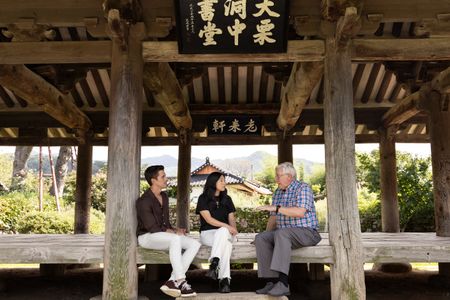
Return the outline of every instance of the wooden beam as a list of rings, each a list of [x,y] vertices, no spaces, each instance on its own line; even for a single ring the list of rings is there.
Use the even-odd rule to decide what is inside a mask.
[[[430,92],[434,90],[446,95],[450,90],[450,67],[440,73],[429,83],[422,85],[420,90],[408,96],[396,105],[390,109],[383,115],[382,120],[383,124],[386,128],[393,125],[397,125],[402,123],[424,110],[425,106],[428,101]]]
[[[17,95],[31,103],[37,104],[42,107],[44,111],[64,125],[77,131],[78,136],[81,138],[87,130],[91,127],[91,123],[85,114],[78,109],[68,96],[62,93],[44,79],[23,65],[0,65],[0,84],[12,91]]]
[[[177,216],[176,220],[177,220],[176,226],[179,228],[185,228],[189,233],[190,225],[189,217],[190,195],[190,185],[191,155],[191,151],[192,135],[191,131],[183,128],[179,132],[178,159],[177,182],[177,204],[176,208]]]
[[[209,105],[197,104],[189,104],[190,111],[192,115],[203,115],[226,114],[235,114],[239,113],[244,114],[274,115],[280,111],[280,104],[276,103],[267,103],[263,104],[235,104],[231,106],[224,104],[213,104]]]
[[[436,229],[437,236],[450,236],[450,184],[449,179],[450,157],[450,112],[448,108],[448,95],[442,94],[433,90],[429,96],[429,103],[427,110],[430,115],[430,129],[431,145],[433,180],[433,190],[435,207]]]
[[[151,41],[143,42],[143,51],[144,61],[167,62],[266,62],[319,61],[323,60],[324,54],[324,46],[323,41],[315,40],[292,40],[288,42],[288,48],[286,53],[246,54],[179,54],[177,42],[161,42]]]
[[[324,79],[325,85],[324,120],[325,157],[327,193],[328,197],[329,232],[330,244],[334,248],[335,262],[330,268],[331,294],[331,299],[365,299],[365,288],[363,263],[364,257],[361,238],[360,222],[357,203],[355,157],[355,125],[353,107],[352,76],[350,51],[347,47],[339,48],[334,37],[326,37],[326,55],[324,63]]]
[[[175,74],[168,63],[162,63],[150,63],[145,65],[144,70],[144,83],[153,94],[154,98],[159,102],[174,126],[178,129],[184,128],[185,129],[192,129],[192,119],[190,115],[189,109],[183,95],[182,91]]]
[[[70,63],[78,64],[83,63],[111,63],[111,41],[53,41],[51,42],[27,42],[5,43],[0,43],[0,64],[47,64]]]
[[[111,41],[65,41],[63,42],[36,42],[0,43],[0,64],[25,64],[92,63],[111,63]],[[293,40],[288,42],[288,49],[286,53],[268,54],[179,54],[177,43],[169,41],[153,41],[143,42],[143,54],[145,62],[221,62],[225,63],[242,62],[289,62],[322,61],[324,57],[324,43],[320,40]],[[352,61],[357,62],[402,61],[427,61],[450,60],[449,40],[444,38],[422,39],[354,39],[352,43]]]
[[[92,137],[90,134],[85,137],[86,143],[78,147],[77,160],[76,180],[75,203],[74,230],[74,234],[89,234],[91,199],[92,171],[93,152]]]
[[[354,39],[352,43],[352,61],[356,62],[383,61],[427,61],[450,60],[450,51],[448,51],[450,44],[450,40],[447,38],[432,38],[428,39]]]
[[[295,63],[292,69],[292,72],[286,87],[286,91],[283,95],[281,101],[281,105],[279,114],[277,118],[277,124],[280,130],[288,130],[294,127],[314,88],[318,83],[322,77],[323,73],[323,62],[305,62],[303,63]]]
[[[120,19],[118,9],[112,9],[108,12],[108,20],[113,33],[112,38],[111,95],[108,140],[107,205],[106,214],[103,289],[102,299],[138,299],[138,274],[136,266],[137,262],[136,258],[137,238],[135,232],[137,224],[135,205],[135,201],[139,196],[140,166],[140,155],[142,132],[143,78],[142,44],[141,42],[144,37],[145,28],[143,23]]]
[[[228,137],[225,139],[222,137],[192,137],[192,145],[200,146],[211,145],[257,145],[262,144],[273,145],[277,145],[278,141],[277,136],[265,136],[255,137],[251,136],[245,138],[245,144],[241,137]],[[74,138],[44,138],[28,137],[22,138],[0,137],[0,146],[76,146],[80,143]],[[144,137],[142,141],[142,146],[175,146],[179,145],[179,139],[176,137]],[[399,143],[430,143],[429,135],[415,134],[395,136],[395,141]],[[319,135],[312,136],[306,135],[294,135],[292,138],[292,144],[324,144],[324,135]],[[355,138],[356,143],[378,143],[380,139],[378,134],[357,134]],[[108,146],[108,140],[104,137],[95,137],[92,141],[92,146]]]
[[[292,133],[290,133],[286,131],[278,131],[277,134],[277,139],[278,143],[277,147],[278,153],[278,164],[285,162],[289,162],[293,163],[293,148]]]
[[[346,7],[344,16],[341,17],[337,23],[336,27],[335,38],[336,43],[341,47],[346,46],[352,37],[353,38],[361,28],[360,15],[361,11],[360,9],[358,15],[358,8],[353,6],[349,6],[351,7]],[[355,1],[360,3],[362,1]]]
[[[412,94],[405,98],[400,102],[383,115],[382,120],[383,124],[386,128],[390,126],[401,124],[421,111],[420,104],[423,99],[424,101],[424,97],[423,92],[419,91]]]
[[[384,232],[400,232],[399,209],[397,191],[397,171],[396,158],[395,135],[397,130],[397,126],[392,126],[388,128],[380,128],[379,132],[380,140],[380,144],[379,148],[380,152],[380,180],[381,202],[381,208],[382,230]]]

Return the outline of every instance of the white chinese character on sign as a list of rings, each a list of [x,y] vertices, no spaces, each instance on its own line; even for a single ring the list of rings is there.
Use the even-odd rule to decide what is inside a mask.
[[[275,12],[270,9],[270,7],[274,6],[274,2],[273,2],[269,0],[262,0],[264,1],[260,3],[255,5],[259,10],[257,13],[253,14],[254,17],[260,17],[265,11],[269,16],[274,17],[279,17],[280,15],[280,14]]]
[[[225,126],[226,126],[225,121],[221,120],[223,121],[218,121],[216,118],[213,122],[213,126],[212,130],[215,132],[217,132],[219,129],[222,134],[223,132],[223,130]]]
[[[244,133],[248,131],[248,132],[252,132],[253,133],[257,131],[257,127],[253,119],[250,119],[249,123],[248,123],[245,125],[246,129],[245,128]]]
[[[200,8],[199,14],[200,14],[203,21],[212,21],[214,16],[215,9],[213,7],[214,4],[219,2],[217,1],[219,0],[203,0],[198,3],[201,9]]]
[[[224,14],[226,15],[224,16],[231,16],[235,14],[238,14],[242,19],[246,19],[246,0],[226,0],[224,6],[225,10]]]
[[[204,26],[203,30],[200,30],[199,35],[200,38],[203,38],[203,36],[205,37],[205,41],[203,43],[204,46],[215,45],[218,43],[214,40],[214,35],[219,34],[219,35],[222,34],[222,30],[218,28],[216,28],[216,24],[209,22]]]
[[[265,20],[261,20],[260,24],[256,26],[258,33],[253,35],[254,39],[254,43],[258,43],[262,46],[265,42],[270,43],[275,43],[276,41],[275,39],[271,38],[272,34],[271,30],[275,28],[275,24],[272,24],[270,19],[263,19]]]
[[[240,122],[236,119],[235,118],[232,122],[232,125],[230,125],[228,131],[231,131],[235,133],[238,131],[241,131],[239,123]]]
[[[237,19],[236,18],[233,26],[227,26],[228,31],[232,37],[233,35],[234,37],[234,45],[237,46],[238,46],[239,42],[239,36],[243,31],[246,27],[246,24],[242,23]]]

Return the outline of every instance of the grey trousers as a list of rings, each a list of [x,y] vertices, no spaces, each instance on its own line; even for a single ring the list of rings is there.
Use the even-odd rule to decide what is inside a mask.
[[[307,227],[301,228],[284,228],[263,232],[256,235],[255,240],[258,268],[258,277],[269,278],[277,278],[280,272],[288,275],[290,266],[292,249],[308,246],[313,246],[320,242],[321,238],[319,233],[315,230]]]

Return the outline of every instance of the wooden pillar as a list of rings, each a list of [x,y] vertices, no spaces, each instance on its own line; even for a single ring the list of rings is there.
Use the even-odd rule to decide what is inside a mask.
[[[89,232],[91,200],[92,167],[92,155],[93,149],[90,137],[85,137],[85,144],[81,144],[78,146],[77,161],[76,186],[75,199],[75,209],[74,232],[76,234],[88,234]]]
[[[191,142],[192,136],[190,130],[184,129],[183,128],[179,130],[179,153],[178,157],[177,186],[177,227],[184,228],[189,232],[189,227],[190,223],[189,218],[190,192],[190,180],[191,158]]]
[[[433,178],[433,189],[435,209],[435,216],[436,232],[437,236],[450,237],[450,159],[450,112],[448,108],[448,95],[435,92],[431,92],[429,96],[429,104],[428,108],[430,116],[429,121],[432,160]],[[439,263],[439,274],[445,276],[450,276],[450,263]]]
[[[279,131],[278,133],[277,131],[278,145],[278,163],[289,162],[293,163],[293,154],[292,137],[291,133]]]
[[[349,47],[338,47],[334,37],[326,37],[326,53],[324,63],[324,84],[325,90],[324,113],[324,127],[326,178],[328,201],[329,238],[334,254],[335,262],[331,267],[330,275],[331,283],[331,293],[332,299],[365,299],[365,288],[363,262],[363,253],[359,215],[357,203],[355,160],[355,128],[353,106],[352,79],[350,52]]]
[[[135,202],[139,195],[140,171],[140,158],[142,131],[143,71],[142,48],[141,41],[144,35],[144,24],[140,22],[135,23],[120,19],[117,10],[113,9],[109,11],[108,17],[112,33],[111,94],[111,101],[109,115],[108,163],[107,180],[107,193],[103,290],[102,299],[137,299],[138,283],[138,277],[136,257],[137,240],[136,235],[136,219]]]
[[[380,128],[379,132],[380,138],[380,180],[381,200],[382,232],[400,232],[399,212],[397,192],[397,181],[396,158],[395,138],[396,126],[392,126],[388,128]]]

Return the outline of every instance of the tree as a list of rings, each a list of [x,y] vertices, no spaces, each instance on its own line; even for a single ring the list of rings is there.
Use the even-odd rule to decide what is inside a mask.
[[[17,146],[15,150],[13,166],[12,178],[11,183],[11,189],[22,189],[24,185],[27,174],[27,170],[26,165],[32,151],[33,147],[31,146]]]
[[[56,183],[58,194],[60,197],[62,194],[64,189],[65,179],[66,174],[67,176],[68,166],[69,161],[72,157],[72,151],[70,146],[61,146],[60,149],[55,168]],[[50,187],[49,193],[54,196],[55,195],[54,190],[54,182],[52,182],[51,189]]]
[[[6,184],[11,182],[11,178],[13,162],[13,158],[11,154],[0,154],[0,185],[4,186],[3,190],[8,190],[7,186],[8,185]],[[2,191],[2,189],[0,186],[0,191]]]
[[[315,195],[317,196],[320,195],[324,195],[326,192],[326,186],[325,169],[324,165],[314,165],[312,171],[311,175],[306,179],[305,179],[311,186]]]
[[[263,170],[259,173],[255,175],[256,180],[260,181],[262,183],[268,188],[271,190],[276,190],[274,189],[278,186],[277,185],[275,181],[275,168],[277,164],[276,158],[274,157],[268,157],[264,159],[263,164],[264,165]]]
[[[306,179],[304,178],[305,176],[305,171],[304,164],[302,163],[300,163],[297,169],[298,169],[298,178],[302,180]]]
[[[413,156],[409,153],[397,152],[397,167],[398,195],[401,231],[434,231],[434,209],[432,183],[431,157],[424,158]],[[361,187],[365,187],[368,191],[377,194],[379,200],[380,198],[379,151],[374,150],[370,154],[362,153],[357,153],[357,177],[358,183]]]

